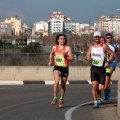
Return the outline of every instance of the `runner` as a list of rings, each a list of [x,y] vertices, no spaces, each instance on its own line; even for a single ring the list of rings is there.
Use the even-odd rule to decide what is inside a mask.
[[[114,69],[115,71],[116,65],[115,59],[114,61],[110,63],[110,74],[108,86],[106,86],[105,94],[104,99],[105,100],[109,100],[111,96],[111,94],[110,86],[111,76],[112,76]],[[114,53],[114,58],[116,58],[118,54],[118,50],[117,45],[112,42],[113,41],[112,38],[113,38],[111,33],[107,33],[106,36],[106,43],[109,47]]]
[[[110,66],[107,66],[106,69],[106,76],[105,81],[104,94],[104,100],[106,100],[107,96],[106,91],[110,83]],[[102,100],[101,91],[99,91],[99,89],[97,94],[98,100],[97,101],[99,105],[102,104]],[[100,40],[102,44],[103,43],[106,44],[106,39],[103,37],[102,36]],[[106,52],[106,61],[108,61],[109,56]]]
[[[114,54],[113,53],[107,45],[100,42],[101,34],[99,31],[95,31],[93,36],[94,42],[89,48],[87,54],[86,53],[85,59],[90,62],[92,62],[91,71],[91,75],[92,89],[92,93],[94,101],[94,104],[93,109],[99,108],[99,104],[97,102],[97,94],[98,90],[102,91],[104,89],[105,81],[105,74],[106,68],[109,64],[112,60],[113,62],[114,56]],[[110,57],[109,57],[108,61],[105,61],[105,54],[108,53]]]
[[[55,79],[54,86],[54,97],[51,103],[53,105],[57,103],[57,98],[58,88],[60,79],[61,77],[61,95],[60,97],[58,106],[61,107],[63,107],[64,106],[63,99],[65,92],[66,88],[66,84],[69,72],[69,61],[73,61],[73,56],[71,50],[71,48],[65,44],[67,44],[67,39],[66,35],[62,34],[58,34],[60,35],[57,35],[56,40],[57,45],[55,46],[53,46],[52,50],[49,56],[49,62],[48,64],[49,66],[52,65],[52,58],[54,54],[54,70],[53,68],[54,74],[54,81]]]

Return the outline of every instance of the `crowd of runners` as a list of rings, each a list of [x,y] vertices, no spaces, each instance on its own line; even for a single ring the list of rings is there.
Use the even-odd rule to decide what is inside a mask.
[[[92,84],[92,94],[94,102],[93,110],[94,109],[99,108],[99,105],[102,104],[103,99],[105,100],[109,100],[111,96],[111,91],[110,86],[111,78],[112,74],[116,67],[116,64],[115,59],[118,55],[118,50],[116,44],[113,43],[113,37],[111,33],[107,33],[105,36],[101,36],[101,34],[99,31],[95,31],[93,35],[94,42],[93,43],[89,48],[85,57],[85,61],[86,60],[91,63],[90,76]],[[49,56],[49,60],[48,64],[49,66],[53,64],[51,63],[54,62],[54,70],[53,68],[54,76],[54,81],[53,94],[53,98],[51,102],[51,105],[55,105],[57,102],[58,98],[58,89],[59,83],[61,80],[61,85],[60,96],[59,100],[58,107],[63,107],[64,105],[64,98],[66,87],[66,83],[68,78],[69,72],[69,62],[74,60],[71,49],[67,44],[67,36],[64,34],[60,34],[56,36],[56,44],[52,49]],[[104,91],[104,96],[102,99],[101,92]]]

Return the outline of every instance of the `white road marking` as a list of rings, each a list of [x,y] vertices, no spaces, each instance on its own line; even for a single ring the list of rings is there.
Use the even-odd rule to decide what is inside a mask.
[[[82,106],[92,104],[94,102],[92,101],[90,102],[89,102],[77,105],[77,106],[70,108],[67,112],[66,110],[65,116],[65,120],[73,120],[72,117],[72,115],[73,111]],[[111,98],[111,100],[117,99],[117,97],[115,98]],[[104,101],[104,100],[103,99],[103,101]],[[109,99],[109,101],[110,101],[110,100]]]
[[[30,101],[17,104],[9,106],[8,106],[1,108],[0,107],[0,111],[10,108],[22,105],[31,103],[36,102],[43,100],[47,100],[45,99],[40,99],[38,100]]]
[[[0,85],[23,85],[23,81],[0,81]]]

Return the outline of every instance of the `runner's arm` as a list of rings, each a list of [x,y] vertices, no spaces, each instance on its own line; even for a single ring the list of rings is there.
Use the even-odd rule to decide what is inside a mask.
[[[89,48],[85,57],[85,61],[86,60],[89,62],[91,62],[91,48],[93,47],[89,47]]]
[[[105,66],[105,67],[109,66],[110,62],[112,62],[114,59],[114,52],[108,47],[109,46],[105,44],[105,52],[109,55],[109,59],[106,61]]]
[[[48,64],[49,66],[52,65],[52,59],[54,52],[54,47],[55,47],[54,45],[49,55],[49,60]]]
[[[71,48],[67,46],[67,54],[66,52],[64,56],[67,60],[72,61],[74,60],[72,53]]]

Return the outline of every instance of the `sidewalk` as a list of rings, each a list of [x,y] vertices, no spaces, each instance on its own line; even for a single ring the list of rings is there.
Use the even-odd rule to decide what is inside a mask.
[[[94,111],[96,115],[95,114],[94,118],[91,119],[94,120],[120,120],[120,116],[118,115],[117,108],[117,99],[113,99],[109,101],[103,101],[103,103],[104,104],[100,105],[99,109],[98,109]]]

